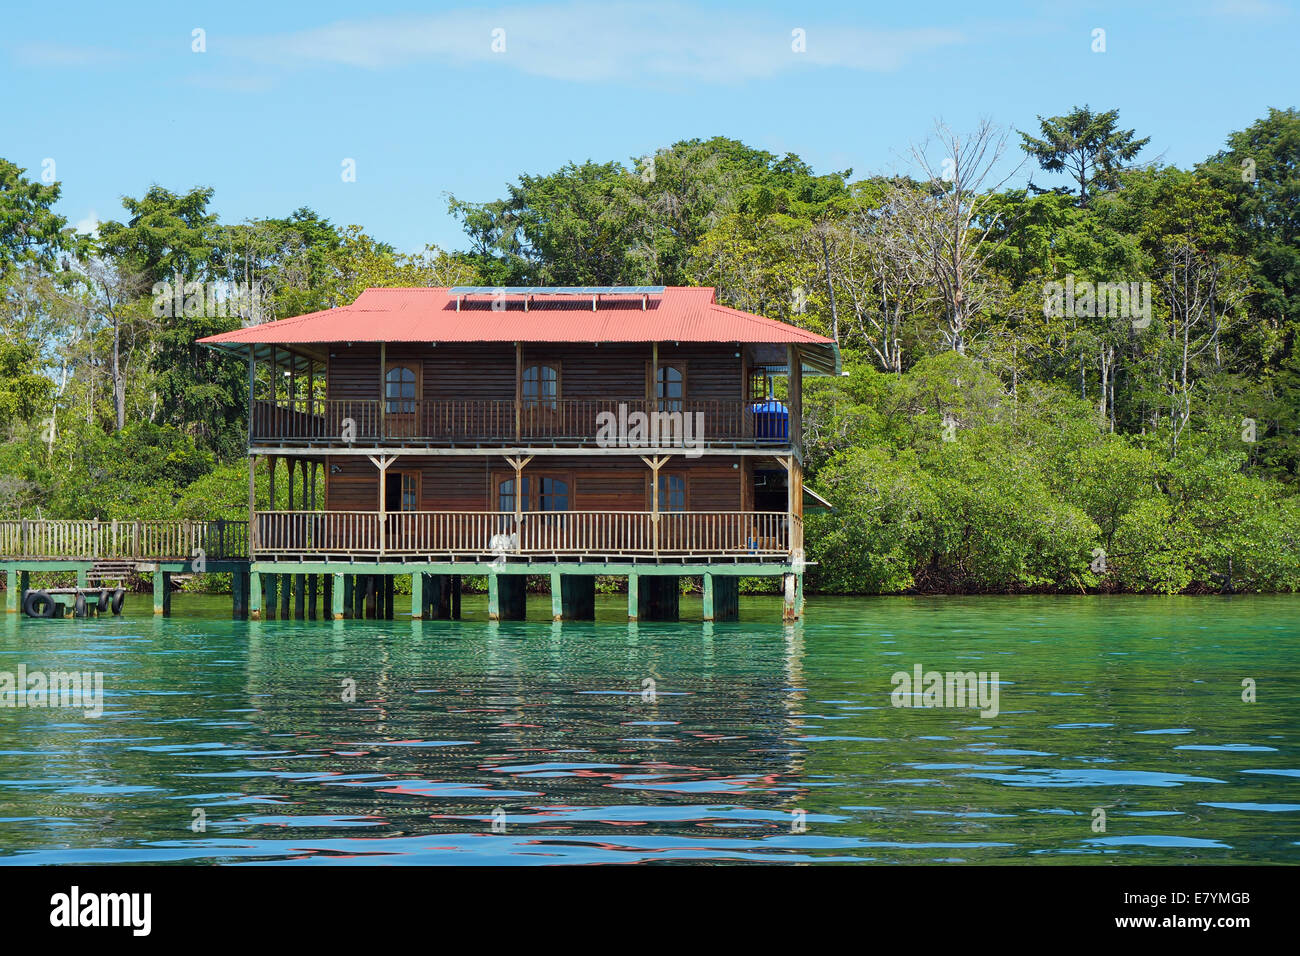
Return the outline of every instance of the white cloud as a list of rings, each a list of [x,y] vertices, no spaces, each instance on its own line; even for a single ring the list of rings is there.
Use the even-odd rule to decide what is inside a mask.
[[[91,209],[86,216],[79,220],[75,224],[75,231],[79,234],[89,234],[97,238],[101,221],[100,221],[95,210]]]
[[[1287,16],[1291,13],[1289,8],[1272,0],[1216,0],[1210,7],[1210,13],[1220,16],[1241,19],[1268,19]]]
[[[125,61],[128,57],[120,51],[107,48],[39,43],[25,43],[15,48],[15,56],[20,63],[33,66],[74,67],[90,67],[114,65]]]
[[[239,56],[282,65],[334,64],[374,70],[428,61],[454,65],[494,63],[532,75],[575,81],[631,81],[649,78],[672,78],[725,83],[767,77],[816,66],[882,72],[898,70],[909,58],[963,41],[957,30],[936,28],[867,30],[858,27],[704,10],[680,3],[601,4],[576,0],[566,3],[484,10],[462,10],[427,16],[345,21],[286,34],[226,39],[223,49]],[[807,51],[794,53],[792,30],[805,30]],[[504,29],[505,52],[493,52],[493,29]]]

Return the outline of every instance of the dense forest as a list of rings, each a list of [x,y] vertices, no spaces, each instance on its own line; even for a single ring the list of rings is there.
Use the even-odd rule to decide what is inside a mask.
[[[1077,107],[1060,116],[1039,117],[1023,132],[984,125],[966,134],[940,126],[910,149],[906,172],[855,178],[851,170],[818,174],[795,155],[777,156],[727,138],[685,141],[632,161],[588,161],[521,177],[494,201],[447,200],[466,237],[463,250],[402,254],[358,225],[338,226],[305,207],[283,217],[225,224],[211,210],[213,189],[152,187],[141,197],[123,197],[121,218],[80,234],[53,210],[61,187],[0,158],[0,517],[239,518],[246,514],[245,367],[194,344],[203,335],[347,303],[368,286],[571,284],[714,285],[720,302],[835,336],[844,351],[845,376],[807,380],[808,480],[837,510],[808,518],[809,590],[829,592],[1124,590],[1155,592],[1300,589],[1300,113],[1273,109],[1191,170],[1147,158],[1148,139],[1122,127],[1118,112]]]

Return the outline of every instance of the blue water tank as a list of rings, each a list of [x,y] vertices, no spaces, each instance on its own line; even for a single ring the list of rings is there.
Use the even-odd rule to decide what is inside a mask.
[[[773,399],[755,401],[751,406],[754,419],[754,438],[759,441],[787,442],[789,438],[789,414],[786,405]]]

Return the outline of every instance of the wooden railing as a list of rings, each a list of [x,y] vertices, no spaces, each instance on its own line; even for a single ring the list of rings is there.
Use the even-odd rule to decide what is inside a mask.
[[[0,558],[101,560],[106,559],[168,560],[191,560],[201,555],[208,560],[246,559],[248,555],[248,521],[140,520],[132,521],[63,520],[0,520]]]
[[[331,444],[409,443],[413,444],[542,442],[594,446],[620,436],[635,438],[636,412],[656,421],[660,435],[657,445],[647,434],[639,447],[677,447],[755,444],[778,446],[788,444],[787,420],[783,412],[775,416],[755,411],[751,401],[718,399],[655,401],[643,399],[566,399],[516,402],[512,400],[417,400],[382,402],[378,400],[330,400],[315,398],[283,402],[255,401],[252,411],[252,440],[256,443],[279,442]]]
[[[594,511],[524,512],[516,531],[514,513],[470,512],[411,512],[389,513],[345,511],[285,511],[257,513],[255,557],[293,556],[439,556],[494,557],[520,555],[707,556],[769,556],[790,554],[792,522],[785,512],[662,512],[657,517],[651,512]]]

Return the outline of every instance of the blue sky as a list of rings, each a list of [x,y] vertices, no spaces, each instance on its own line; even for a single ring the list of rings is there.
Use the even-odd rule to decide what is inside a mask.
[[[39,176],[49,159],[64,191],[58,210],[75,223],[121,217],[120,196],[139,195],[155,182],[170,188],[215,187],[214,207],[226,221],[285,214],[306,204],[339,224],[356,223],[407,252],[431,242],[456,249],[462,233],[446,211],[446,193],[468,200],[496,199],[520,172],[550,172],[567,161],[629,159],[684,138],[726,135],[775,153],[796,152],[820,172],[853,167],[855,175],[906,170],[908,143],[923,140],[938,118],[961,131],[985,118],[1017,129],[1036,129],[1035,116],[1060,114],[1077,104],[1120,109],[1123,124],[1153,138],[1143,157],[1189,166],[1220,147],[1226,135],[1276,107],[1297,106],[1298,9],[1279,0],[1187,0],[1183,3],[969,2],[880,3],[650,2],[457,3],[173,2],[28,4],[6,10],[0,44],[0,82],[8,92],[0,134],[0,155]],[[343,160],[355,160],[356,182],[343,182]],[[1093,52],[1095,29],[1105,30],[1105,52]],[[206,52],[193,52],[195,29],[203,30]],[[794,51],[794,30],[804,30],[805,51]],[[504,52],[492,50],[496,29],[504,30]]]

